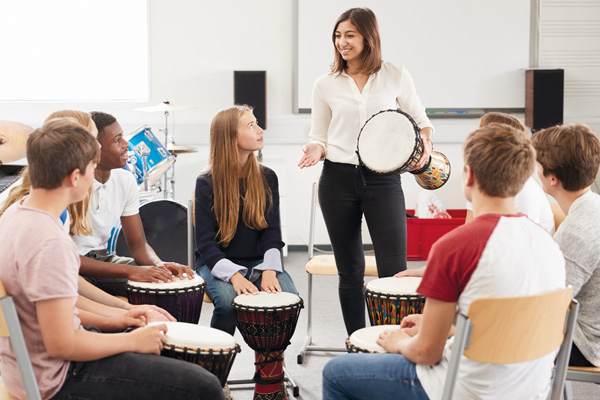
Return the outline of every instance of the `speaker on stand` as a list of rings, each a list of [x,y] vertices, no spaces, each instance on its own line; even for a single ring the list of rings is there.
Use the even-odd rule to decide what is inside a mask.
[[[234,104],[245,104],[254,108],[254,114],[258,122],[259,126],[265,130],[267,129],[266,106],[266,95],[267,91],[266,82],[266,71],[234,71]],[[258,161],[262,163],[262,151],[259,149],[258,157]]]
[[[564,69],[532,69],[526,71],[526,90],[525,113],[525,125],[532,129],[533,134],[539,130],[563,123],[564,105]]]

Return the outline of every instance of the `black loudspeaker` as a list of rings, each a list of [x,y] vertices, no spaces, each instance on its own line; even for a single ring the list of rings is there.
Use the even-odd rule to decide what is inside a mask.
[[[266,105],[266,71],[234,71],[234,104],[245,104],[253,107],[255,116],[260,127],[267,130]]]
[[[564,101],[564,69],[544,70],[540,69],[526,71],[526,90],[525,113],[525,124],[534,131],[542,129],[563,123]]]

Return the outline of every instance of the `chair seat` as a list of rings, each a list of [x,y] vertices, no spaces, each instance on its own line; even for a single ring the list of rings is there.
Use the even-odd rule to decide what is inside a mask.
[[[206,303],[212,303],[212,300],[206,292],[204,294],[203,301]]]
[[[334,257],[333,255],[319,255],[313,257],[306,265],[306,271],[311,274],[316,275],[338,275],[337,269]],[[378,276],[376,264],[374,256],[365,256],[365,276]]]
[[[124,296],[114,296],[117,298],[125,302],[125,303],[129,303],[128,298]]]
[[[1,383],[0,384],[0,400],[14,400],[14,399],[10,394],[5,384],[3,382]]]
[[[576,371],[594,373],[600,373],[600,367],[585,367],[569,366],[568,369],[568,371]]]

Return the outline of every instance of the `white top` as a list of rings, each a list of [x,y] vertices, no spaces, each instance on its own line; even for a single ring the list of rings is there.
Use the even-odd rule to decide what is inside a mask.
[[[195,287],[201,285],[205,282],[204,279],[197,275],[196,274],[192,280],[188,279],[186,275],[182,278],[175,276],[174,281],[170,282],[157,283],[151,282],[140,282],[128,280],[127,285],[135,288],[142,289],[146,289],[154,291],[168,291],[182,289],[186,289],[191,287]]]
[[[376,279],[367,283],[366,288],[372,291],[385,294],[406,295],[417,295],[416,291],[422,279],[421,277],[404,277],[400,278],[392,277],[388,277],[384,278]]]
[[[573,341],[588,361],[596,366],[600,366],[600,315],[598,311],[600,307],[600,239],[600,195],[590,191],[585,193],[575,200],[571,206],[565,219],[558,228],[554,237],[563,253],[566,261],[566,283],[574,288],[573,296],[579,303],[579,311],[575,327]]]
[[[234,298],[233,302],[238,305],[252,307],[273,307],[273,308],[289,306],[297,304],[301,301],[300,297],[292,293],[285,292],[269,293],[262,291],[255,295],[249,294],[240,295]]]
[[[432,247],[423,279],[417,291],[429,298],[449,302],[457,302],[457,312],[466,314],[472,301],[479,298],[524,296],[540,294],[560,289],[565,287],[565,276],[564,259],[556,243],[548,232],[523,215],[513,216],[487,214],[478,217],[468,224],[459,227],[438,240]],[[554,361],[558,349],[539,359],[527,362],[508,364],[491,364],[475,362],[462,355],[454,398],[463,400],[474,399],[546,399],[549,392]],[[441,360],[433,366],[417,365],[417,376],[430,399],[441,398],[454,338],[447,339]]]
[[[374,353],[388,353],[385,349],[376,343],[376,341],[380,334],[387,330],[399,329],[399,325],[379,325],[359,329],[352,333],[349,339],[350,343],[359,349],[362,350]]]
[[[516,211],[525,215],[548,231],[549,233],[553,234],[555,229],[554,216],[548,199],[540,185],[532,175],[525,183],[522,189],[515,197],[515,203]],[[466,209],[472,211],[472,202],[466,201]]]
[[[158,325],[167,324],[166,344],[174,346],[186,347],[194,349],[208,349],[215,350],[230,349],[235,347],[236,343],[233,336],[223,331],[216,329],[195,324],[179,322],[153,322],[148,325]]]
[[[129,172],[123,169],[113,169],[109,178],[103,185],[94,179],[93,186],[93,191],[89,208],[89,216],[92,229],[92,235],[88,236],[76,235],[72,237],[77,245],[78,249],[80,255],[84,255],[93,250],[107,249],[107,243],[110,238],[112,228],[116,226],[119,222],[121,217],[134,215],[139,213],[139,207],[138,188],[134,176]]]
[[[410,115],[421,129],[427,127],[433,127],[426,114],[425,109],[416,91],[410,74],[404,67],[385,62],[376,74],[371,75],[361,93],[352,78],[344,72],[338,75],[326,74],[316,80],[313,88],[311,142],[320,144],[326,149],[326,158],[334,162],[358,165],[358,159],[356,154],[357,140],[360,130],[369,118],[380,111],[399,108]]]

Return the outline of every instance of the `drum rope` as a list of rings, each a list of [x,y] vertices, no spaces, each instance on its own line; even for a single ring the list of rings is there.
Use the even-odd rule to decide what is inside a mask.
[[[283,362],[283,356],[284,350],[280,350],[279,352],[271,352],[267,346],[263,361],[259,362],[255,362],[254,364],[259,367],[255,374],[253,378],[254,382],[263,385],[267,385],[279,383],[284,381],[284,375],[273,379],[261,379],[261,373],[268,363]],[[289,340],[288,343],[289,346]]]

